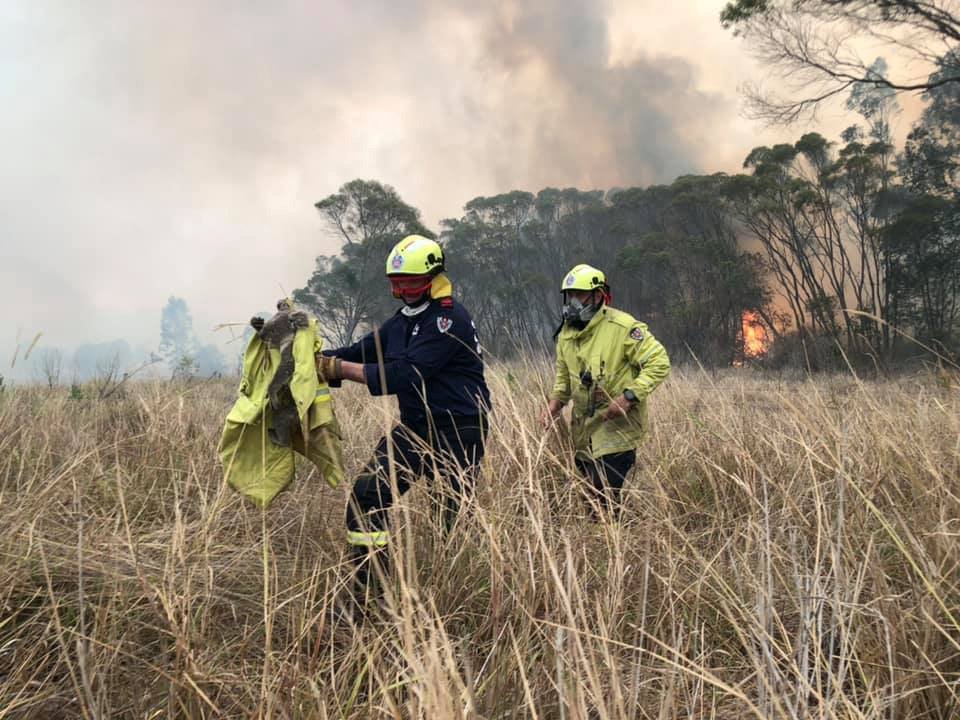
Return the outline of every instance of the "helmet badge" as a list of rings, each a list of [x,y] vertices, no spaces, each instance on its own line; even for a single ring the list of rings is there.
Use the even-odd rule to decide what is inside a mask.
[[[404,259],[402,255],[397,254],[392,258],[391,265],[394,270],[398,270],[402,267],[404,263]]]
[[[565,285],[569,287],[573,285],[575,281],[575,276],[571,273],[566,277],[565,281]]]

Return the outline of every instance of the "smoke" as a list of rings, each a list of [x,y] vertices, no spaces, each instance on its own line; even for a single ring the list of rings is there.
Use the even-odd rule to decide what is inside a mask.
[[[6,307],[29,307],[18,327],[26,336],[41,329],[57,346],[127,338],[132,346],[158,346],[156,311],[172,293],[189,301],[199,342],[210,343],[214,324],[242,321],[306,281],[316,255],[336,252],[337,242],[324,232],[312,204],[356,176],[390,183],[434,225],[476,195],[552,185],[591,188],[667,182],[679,173],[709,168],[709,131],[732,105],[697,88],[697,74],[688,60],[649,53],[611,64],[609,7],[584,0],[534,0],[501,4],[432,1],[317,4],[311,0],[274,2],[133,3],[111,0],[72,4],[39,0],[13,0],[0,13],[0,134],[6,141],[0,180],[3,261],[0,265],[0,302]]]
[[[692,64],[677,57],[636,56],[625,64],[612,65],[609,30],[605,4],[586,0],[531,0],[513,5],[510,12],[494,14],[484,19],[486,47],[492,60],[509,76],[521,76],[514,90],[532,104],[539,96],[549,99],[545,108],[529,107],[514,120],[529,124],[528,148],[534,177],[531,188],[554,184],[607,188],[616,185],[641,185],[669,181],[680,174],[700,169],[707,154],[705,124],[712,115],[730,107],[722,98],[697,90]]]

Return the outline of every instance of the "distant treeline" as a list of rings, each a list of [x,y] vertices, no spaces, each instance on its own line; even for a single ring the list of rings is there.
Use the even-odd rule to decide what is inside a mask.
[[[26,368],[26,372],[20,372],[20,380],[32,380],[53,387],[66,383],[82,383],[97,379],[120,378],[135,371],[140,377],[162,375],[168,372],[175,378],[209,377],[234,370],[215,344],[202,344],[194,333],[192,318],[185,299],[171,296],[161,312],[160,333],[161,342],[157,348],[133,347],[124,339],[78,345],[72,352],[40,342],[35,347],[25,348],[23,354],[19,348],[12,369]]]
[[[893,327],[945,351],[955,350],[960,328],[960,83],[929,91],[926,109],[899,151],[891,140],[890,119],[897,111],[895,95],[882,89],[855,86],[847,105],[860,119],[833,142],[813,132],[793,143],[753,149],[744,160],[744,173],[680,177],[670,185],[597,191],[547,188],[536,193],[517,191],[468,201],[461,217],[442,221],[437,235],[423,226],[419,211],[405,203],[394,189],[374,181],[354,180],[315,205],[342,243],[340,254],[317,258],[316,270],[294,297],[316,311],[333,342],[348,343],[396,309],[383,278],[385,253],[405,233],[440,236],[458,294],[469,304],[486,346],[503,357],[521,348],[548,346],[559,317],[559,283],[567,268],[584,261],[607,271],[615,304],[642,317],[679,357],[692,355],[709,364],[727,365],[741,358],[743,315],[756,313],[774,342],[770,361],[821,364],[843,356],[882,362],[910,352],[911,347]]]

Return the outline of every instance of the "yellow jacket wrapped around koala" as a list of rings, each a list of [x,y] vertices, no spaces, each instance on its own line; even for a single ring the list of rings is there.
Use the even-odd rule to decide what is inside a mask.
[[[295,413],[299,426],[287,433],[280,426],[279,413],[270,403],[271,384],[281,365],[281,350],[261,338],[259,333],[252,336],[244,353],[242,375],[238,396],[226,419],[218,450],[227,483],[257,505],[264,508],[294,479],[296,451],[313,462],[331,487],[336,487],[343,478],[341,439],[329,387],[317,376],[315,357],[322,346],[315,319],[310,316],[303,327],[297,327],[290,346],[294,365],[289,380],[289,394],[284,397],[293,404],[284,412]]]

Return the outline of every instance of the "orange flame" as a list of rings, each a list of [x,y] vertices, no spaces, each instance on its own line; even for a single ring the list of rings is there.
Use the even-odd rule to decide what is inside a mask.
[[[745,357],[750,358],[757,358],[763,356],[769,348],[769,338],[766,329],[761,323],[761,319],[757,313],[750,310],[743,312],[742,321],[743,348]]]

